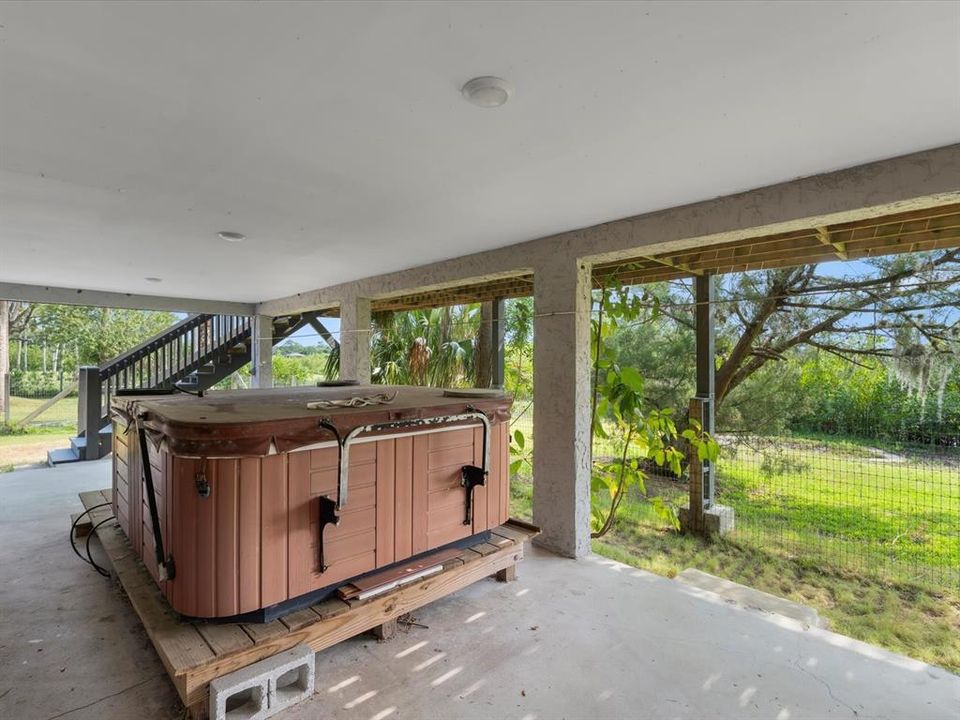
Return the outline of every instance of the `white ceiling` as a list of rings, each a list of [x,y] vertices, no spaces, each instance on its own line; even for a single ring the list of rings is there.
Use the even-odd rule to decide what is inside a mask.
[[[253,302],[542,236],[551,233],[950,143],[960,138],[960,3],[448,3],[7,3],[0,12],[0,281]],[[464,102],[457,90],[467,79],[484,73],[507,77],[516,87],[515,97],[501,109],[481,109]],[[247,233],[243,244],[228,244],[216,238],[218,229]]]

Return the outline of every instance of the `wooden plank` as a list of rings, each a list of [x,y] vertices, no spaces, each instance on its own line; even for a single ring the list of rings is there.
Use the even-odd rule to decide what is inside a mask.
[[[396,439],[395,456],[395,532],[394,553],[395,561],[406,559],[412,555],[413,483],[413,437],[405,437]]]
[[[319,501],[311,496],[310,479],[310,453],[306,452],[290,453],[288,460],[288,501],[289,505],[288,554],[288,597],[296,597],[313,589],[316,574],[319,569],[319,552],[316,545],[319,529],[316,521]]]
[[[494,554],[506,548],[508,546],[500,546],[485,542],[470,547],[470,549],[482,556],[486,556]]]
[[[261,602],[264,606],[280,602],[286,599],[287,581],[287,525],[288,515],[286,467],[286,455],[275,455],[262,458],[260,478],[261,490],[260,494],[261,508],[260,523],[261,527],[262,545],[260,588]]]
[[[511,539],[515,542],[521,544],[527,541],[531,536],[531,532],[515,526],[511,526],[509,523],[497,527],[492,530],[494,534]],[[538,534],[534,531],[533,535]]]
[[[428,549],[428,525],[427,521],[428,479],[427,467],[429,448],[429,435],[417,435],[413,437],[412,478],[413,485],[412,492],[412,554],[416,555]]]
[[[215,515],[217,519],[214,554],[215,558],[216,592],[215,602],[217,615],[223,617],[239,614],[238,549],[239,528],[237,523],[239,496],[238,488],[239,478],[239,463],[237,459],[222,459],[214,462],[215,476],[211,479],[212,487],[212,500],[216,507]]]
[[[180,621],[170,609],[123,534],[115,524],[109,523],[96,530],[115,572],[186,706],[201,709],[207,697],[210,680],[304,642],[317,651],[378,626],[388,624],[396,618],[483,578],[506,571],[504,577],[512,575],[510,570],[522,557],[522,543],[497,548],[487,543],[478,544],[477,548],[460,551],[461,555],[444,562],[444,572],[412,583],[352,607],[339,599],[332,598],[267,624],[194,624]],[[528,538],[537,533],[515,526],[496,528]],[[84,504],[88,507],[103,501],[100,493],[85,493]],[[107,507],[91,512],[93,522],[110,515],[111,509]]]
[[[311,606],[310,610],[317,614],[320,619],[327,619],[338,615],[349,610],[349,605],[336,597],[322,601]]]
[[[92,528],[93,524],[88,515],[84,520],[77,522],[78,518],[80,517],[80,513],[74,513],[70,516],[72,528],[74,527],[76,538],[82,538],[89,534]]]
[[[376,566],[384,566],[395,562],[395,485],[394,481],[396,466],[395,439],[376,442],[377,451],[376,474]]]
[[[247,632],[255,644],[257,644],[283,636],[289,632],[288,628],[279,620],[275,620],[268,623],[245,623],[241,625],[246,633]]]
[[[455,548],[450,548],[432,553],[415,561],[410,562],[382,571],[373,573],[354,580],[350,583],[351,587],[356,588],[356,592],[341,587],[338,591],[338,595],[343,599],[348,599],[364,591],[373,589],[379,586],[384,585],[404,577],[444,563],[448,560],[461,556],[463,551]]]
[[[217,656],[243,649],[253,645],[253,639],[237,624],[197,623],[196,629]]]
[[[243,613],[253,611],[260,608],[260,460],[256,458],[245,458],[240,460],[239,497],[240,506],[238,524],[245,529],[240,535],[238,540],[239,564],[238,585],[239,589],[239,611]]]
[[[318,614],[309,608],[307,608],[280,617],[279,620],[288,630],[296,630],[318,621]]]
[[[523,555],[522,546],[514,545],[477,560],[409,585],[350,608],[350,612],[345,612],[309,626],[258,643],[251,648],[216,658],[211,662],[200,664],[182,675],[189,705],[203,701],[210,681],[265,657],[271,656],[301,643],[306,643],[315,651],[319,651],[421,607],[512,565],[521,560]]]

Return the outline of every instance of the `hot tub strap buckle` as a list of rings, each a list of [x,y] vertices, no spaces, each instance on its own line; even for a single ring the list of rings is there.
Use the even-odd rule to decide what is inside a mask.
[[[464,465],[461,471],[461,485],[465,488],[466,496],[464,525],[468,525],[472,524],[473,514],[473,491],[476,486],[484,486],[488,471],[480,467],[469,465]]]
[[[328,497],[324,496],[318,498],[318,539],[319,561],[320,573],[326,572],[328,568],[325,562],[324,555],[324,532],[326,525],[330,524],[339,525],[341,519],[337,514],[337,503]]]

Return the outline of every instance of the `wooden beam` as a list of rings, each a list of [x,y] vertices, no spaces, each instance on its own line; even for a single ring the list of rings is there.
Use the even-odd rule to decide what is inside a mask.
[[[848,260],[849,258],[846,249],[845,244],[840,242],[835,242],[831,237],[829,230],[825,227],[816,227],[817,236],[820,242],[825,245],[833,247],[838,258],[842,260]]]
[[[703,270],[694,269],[685,263],[678,263],[667,257],[641,256],[641,259],[647,260],[697,276],[703,275]]]

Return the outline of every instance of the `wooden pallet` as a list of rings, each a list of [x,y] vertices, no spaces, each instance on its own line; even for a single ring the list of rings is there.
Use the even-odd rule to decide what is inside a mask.
[[[442,572],[364,601],[332,598],[269,623],[217,624],[182,621],[170,607],[117,524],[108,522],[95,530],[109,559],[113,572],[129,598],[182,700],[193,718],[204,718],[207,714],[209,683],[214,679],[305,642],[316,652],[366,631],[390,628],[397,618],[491,575],[501,580],[514,579],[517,562],[523,558],[523,543],[538,534],[538,528],[511,519],[494,530],[490,542],[478,544],[463,552],[461,557],[444,561]],[[85,509],[111,499],[111,489],[79,494]],[[90,512],[92,525],[112,515],[108,506]]]

